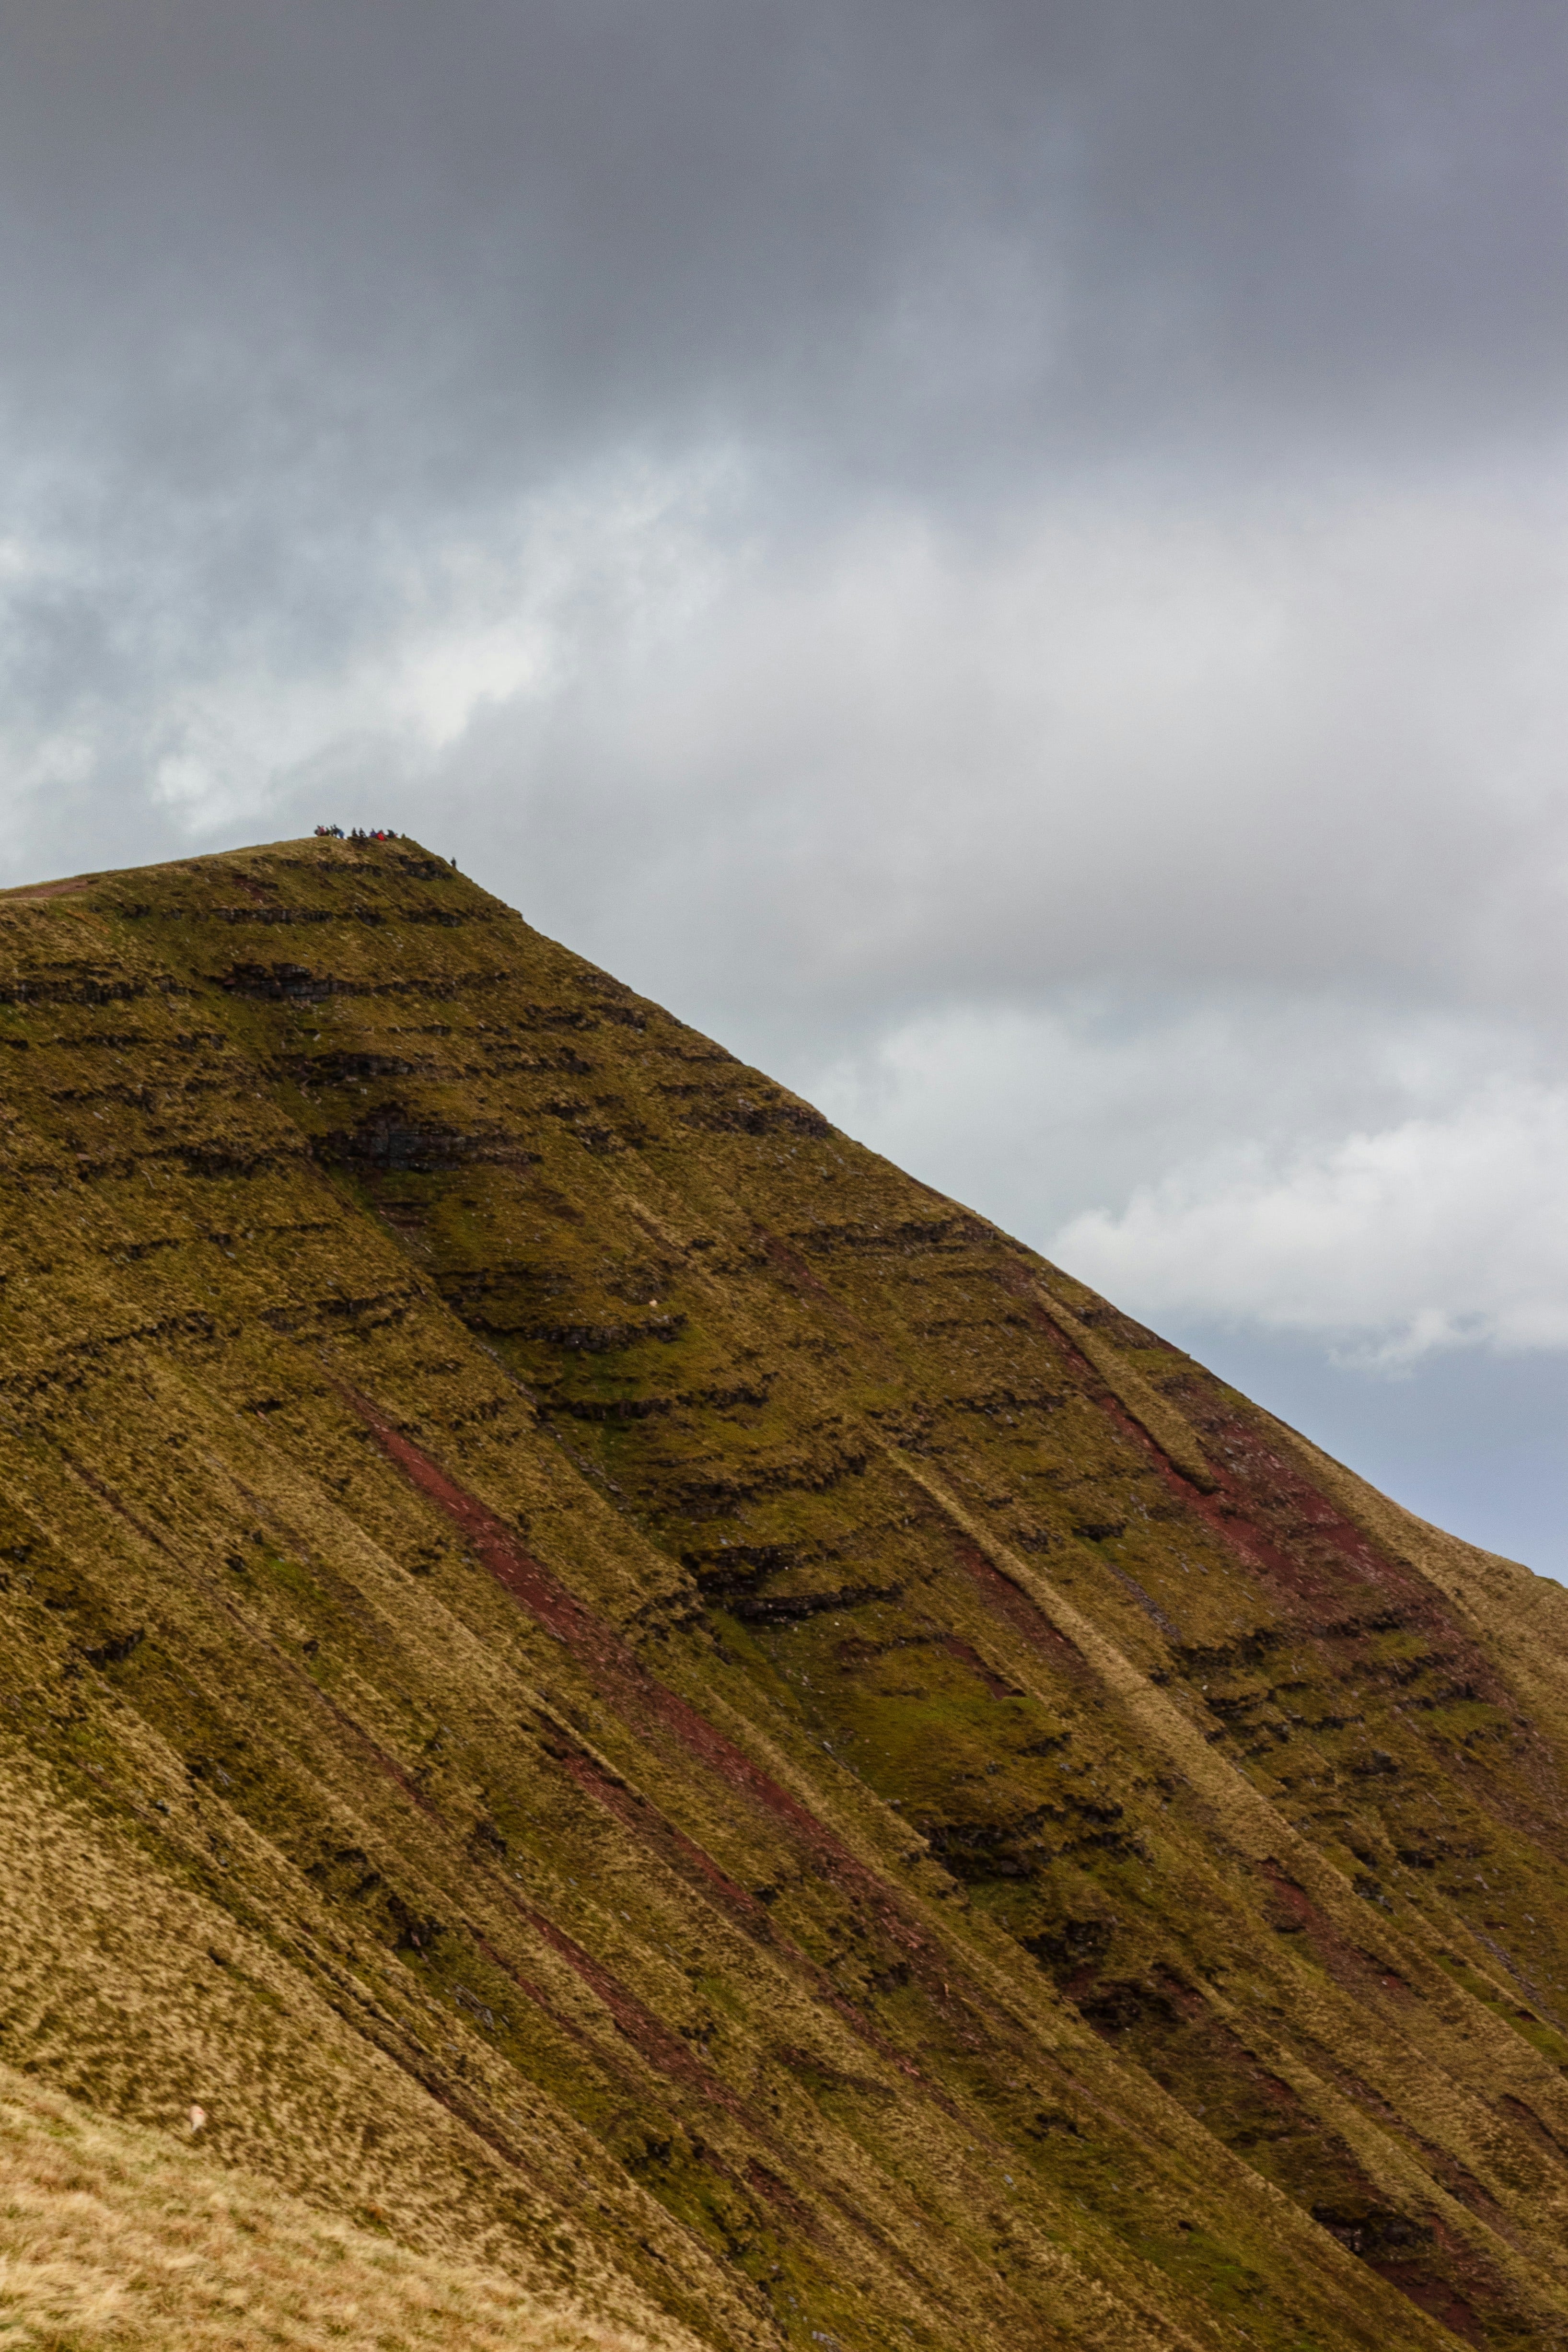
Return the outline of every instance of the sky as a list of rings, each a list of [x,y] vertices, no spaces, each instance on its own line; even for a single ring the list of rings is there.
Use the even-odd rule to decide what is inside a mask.
[[[0,881],[10,883],[360,824],[411,831],[559,936],[818,1100],[841,1125],[1047,1251],[1431,1518],[1568,1577],[1568,18],[1558,0],[0,0]]]

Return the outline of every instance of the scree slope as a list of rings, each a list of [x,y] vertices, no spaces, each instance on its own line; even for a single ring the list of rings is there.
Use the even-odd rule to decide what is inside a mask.
[[[417,845],[302,841],[0,896],[0,1879],[6,1895],[0,2021],[5,2115],[45,2137],[142,2135],[115,2177],[214,2184],[197,2257],[221,2286],[226,2212],[240,2276],[266,2198],[280,2247],[327,2235],[477,2311],[515,2292],[549,2341],[898,2352],[1349,2352],[1568,2345],[1568,1594],[1417,1521],[1059,1269],[838,1132],[805,1103],[558,944]],[[179,2269],[149,2262],[103,2307],[127,2341]],[[307,2316],[288,2341],[427,2341]],[[275,2342],[235,2288],[214,2343]],[[22,2255],[0,2274],[0,2316],[29,2317]]]

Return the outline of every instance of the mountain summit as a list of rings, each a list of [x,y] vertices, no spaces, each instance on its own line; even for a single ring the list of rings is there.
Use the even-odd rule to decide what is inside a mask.
[[[245,2235],[246,2196],[283,2200],[361,2263],[444,2264],[594,2329],[714,2352],[1084,2352],[1568,2346],[1568,1593],[1421,1523],[1051,1264],[841,1134],[805,1103],[558,944],[417,845],[325,839],[85,878],[0,896],[0,1868],[7,1896],[0,2033],[12,2104],[55,2148],[75,2116],[159,2150]],[[174,2343],[172,2269],[122,2277],[112,2342]],[[235,2304],[212,2344],[342,2341],[352,2327],[265,2335]],[[356,2343],[501,2341],[458,2332],[362,2334]]]

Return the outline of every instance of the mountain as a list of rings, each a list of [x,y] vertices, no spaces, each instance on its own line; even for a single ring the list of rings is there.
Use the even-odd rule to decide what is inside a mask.
[[[63,2133],[136,2134],[217,2200],[199,2261],[243,2277],[260,2198],[353,2252],[492,2281],[596,2343],[931,2352],[1568,2346],[1568,1593],[1418,1521],[1052,1265],[841,1134],[804,1102],[558,944],[416,844],[318,840],[57,883],[0,896],[0,1864],[8,1932],[0,1983],[0,2116],[56,2163]],[[145,2272],[90,2342],[160,2340]],[[305,2317],[284,2337],[232,2298],[223,2344],[344,2341]]]

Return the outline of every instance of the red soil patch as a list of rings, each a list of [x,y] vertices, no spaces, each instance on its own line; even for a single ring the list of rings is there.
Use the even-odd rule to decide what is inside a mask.
[[[815,1995],[835,2011],[866,2046],[919,2084],[947,2113],[956,2112],[943,2095],[925,2080],[916,2063],[877,2033],[858,2008],[837,1987],[830,1977],[789,1938],[777,1934],[764,1903],[733,1881],[704,1850],[674,1825],[648,1801],[585,1751],[568,1742],[554,1724],[547,1725],[547,1749],[591,1795],[699,1893],[715,1898],[743,1931],[770,1949],[809,1981]]]
[[[1356,1994],[1364,1994],[1373,1986],[1408,2003],[1421,1998],[1389,1962],[1352,1944],[1318,1908],[1307,1893],[1273,1861],[1264,1861],[1258,1865],[1281,1908],[1298,1919],[1312,1948],[1334,1979]]]
[[[460,1528],[477,1557],[508,1591],[591,1669],[596,1688],[641,1738],[661,1731],[779,1825],[808,1855],[820,1873],[869,1906],[880,1933],[928,1994],[967,1978],[957,1956],[939,1958],[904,1909],[896,1893],[790,1794],[643,1665],[622,1637],[591,1612],[525,1549],[517,1534],[392,1424],[370,1401],[345,1388],[342,1392],[399,1468]],[[985,2013],[1012,2039],[1026,2038],[1026,2030],[970,1982],[965,1986],[969,2007]]]
[[[748,2184],[796,2224],[806,2235],[820,2236],[809,2210],[784,2181],[756,2159],[750,2158],[745,2168],[745,2177]]]
[[[685,1882],[717,1901],[729,1916],[761,1943],[775,1941],[765,1905],[733,1880],[704,1850],[590,1753],[566,1739],[554,1724],[544,1723],[545,1747],[583,1790],[669,1864]]]
[[[1028,1285],[1010,1281],[1036,1325],[1051,1336],[1099,1409],[1152,1465],[1173,1495],[1253,1571],[1284,1617],[1314,1639],[1361,1636],[1357,1617],[1397,1609],[1403,1625],[1443,1639],[1473,1687],[1495,1704],[1506,1704],[1485,1659],[1460,1626],[1446,1613],[1429,1584],[1352,1522],[1295,1462],[1270,1449],[1259,1431],[1205,1391],[1201,1423],[1194,1426],[1208,1454],[1215,1490],[1205,1493],[1169,1458],[1150,1433],[1129,1412]],[[1291,1524],[1284,1540],[1265,1523],[1265,1507],[1270,1517],[1284,1517]],[[1215,1458],[1214,1443],[1222,1443],[1228,1460]]]
[[[939,1637],[939,1647],[968,1668],[984,1685],[991,1697],[1000,1699],[1024,1696],[1020,1688],[998,1674],[988,1664],[972,1644],[950,1632]]]
[[[648,1672],[623,1640],[580,1601],[525,1549],[516,1533],[390,1423],[367,1399],[344,1391],[392,1460],[458,1527],[485,1567],[544,1627],[591,1666],[596,1685],[635,1726],[663,1729],[733,1788],[789,1828],[818,1857],[868,1881],[870,1875],[790,1793],[767,1775],[681,1697]]]
[[[797,1251],[778,1236],[758,1226],[756,1235],[770,1265],[794,1287],[823,1305],[837,1320],[863,1339],[876,1342],[876,1337],[853,1314]]]
[[[711,2105],[754,2127],[756,2119],[722,2080],[696,2058],[686,2043],[642,2004],[615,1976],[544,1914],[514,1892],[510,1899],[537,1935],[562,1958],[603,2004],[622,2033],[657,2071],[692,2089]]]
[[[1080,1684],[1095,1681],[1092,1670],[1074,1643],[1061,1633],[1034,1601],[1007,1575],[970,1538],[956,1533],[953,1545],[954,1554],[994,1611],[1030,1646]]]
[[[1371,2259],[1366,2266],[1457,2336],[1477,2347],[1484,2347],[1489,2336],[1477,2313],[1444,2282],[1412,2274],[1409,2266],[1397,2261]]]

